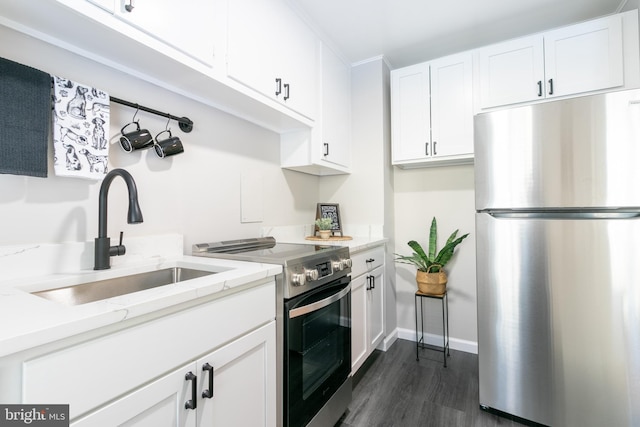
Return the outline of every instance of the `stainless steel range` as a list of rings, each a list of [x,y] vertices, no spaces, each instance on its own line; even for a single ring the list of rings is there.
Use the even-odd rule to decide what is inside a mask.
[[[283,265],[283,273],[276,277],[276,307],[278,379],[278,424],[286,427],[309,426],[333,426],[344,412],[351,400],[351,291],[350,283],[351,261],[348,247],[326,245],[277,243],[273,237],[264,237],[193,245],[192,255]]]

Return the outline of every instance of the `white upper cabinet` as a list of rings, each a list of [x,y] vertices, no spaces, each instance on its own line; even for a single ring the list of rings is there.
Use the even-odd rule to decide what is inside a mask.
[[[38,0],[38,7],[33,7],[31,2],[16,1],[4,2],[0,10],[0,17],[6,26],[120,71],[137,77],[241,118],[278,133],[311,128],[317,115],[319,75],[317,55],[319,42],[315,35],[282,0],[188,0],[180,1],[158,0]],[[276,96],[276,77],[281,79],[281,93]]]
[[[471,54],[465,53],[432,61],[430,66],[431,70],[431,125],[432,147],[431,156],[435,158],[473,156],[473,104],[472,81],[472,59]]]
[[[215,3],[211,1],[189,0],[182,0],[178,2],[174,0],[116,0],[115,16],[150,35],[208,65],[212,64],[214,55],[214,37],[211,23],[216,13],[215,8]],[[106,1],[101,0],[100,4]]]
[[[97,6],[136,29],[172,48],[189,56],[208,66],[213,65],[215,36],[212,23],[217,12],[213,1],[185,0],[178,2],[171,0],[84,0]],[[61,0],[65,3],[80,10],[77,0]],[[134,32],[127,34],[135,39],[139,39]],[[154,45],[156,49],[163,50],[160,45]],[[107,24],[103,19],[102,23]]]
[[[620,87],[624,85],[623,15],[618,14],[532,36],[518,39],[482,48],[478,52],[479,63],[480,105],[481,109],[551,98]],[[637,13],[633,27],[637,27]],[[635,35],[637,47],[637,29]]]
[[[351,166],[351,145],[350,141],[351,135],[350,129],[351,113],[351,102],[350,67],[346,64],[327,46],[322,46],[321,107],[321,135],[316,136],[321,145],[322,160],[347,168]]]
[[[391,76],[392,148],[393,164],[403,167],[434,166],[444,164],[455,164],[471,162],[473,158],[473,104],[472,81],[472,57],[470,53],[463,53],[392,71]]]
[[[317,108],[320,113],[315,122],[314,126],[311,130],[289,132],[281,135],[281,167],[315,175],[327,175],[346,174],[350,172],[351,160],[351,69],[338,55],[327,46],[322,43],[321,47],[320,88]]]
[[[316,115],[318,70],[317,72],[319,41],[315,35],[282,0],[229,0],[228,5],[227,74],[231,78],[273,100],[286,106],[310,119],[314,119]]]
[[[275,92],[282,93],[282,83],[277,88],[276,81],[280,58],[278,26],[279,16],[279,8],[272,7],[271,3],[278,0],[229,0],[228,6],[227,74],[233,79],[238,81],[269,97],[276,97]]]
[[[401,161],[420,160],[427,157],[427,151],[431,142],[430,130],[431,126],[430,79],[429,63],[423,63],[391,71],[391,101],[392,123],[392,152],[394,164]]]
[[[544,54],[542,36],[532,36],[513,40],[483,48],[479,52],[479,60],[481,107],[486,108],[493,106],[506,105],[535,100],[543,96],[544,88]]]
[[[544,35],[545,65],[546,95],[550,97],[567,95],[601,89],[618,87],[624,85],[622,22],[622,15],[616,15],[549,32]]]

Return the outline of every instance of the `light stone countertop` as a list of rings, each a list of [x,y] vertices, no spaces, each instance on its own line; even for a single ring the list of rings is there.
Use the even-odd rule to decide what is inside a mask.
[[[326,244],[338,246],[345,246],[349,247],[350,253],[352,255],[358,252],[385,244],[389,240],[385,238],[381,238],[353,237],[352,240],[330,240],[327,242],[323,240],[322,241],[318,240],[294,239],[279,240],[282,242],[287,243],[316,244]]]
[[[215,298],[217,292],[221,297],[235,289],[253,283],[257,283],[281,273],[282,266],[182,255],[182,236],[170,235],[147,238],[130,239],[127,243],[127,255],[120,257],[112,257],[111,270],[93,271],[93,254],[91,242],[77,244],[47,245],[22,245],[0,248],[0,357],[136,318],[184,303],[208,297]],[[30,293],[41,290],[50,289],[162,269],[171,267],[183,267],[213,271],[215,274],[90,303],[72,306],[48,300]],[[330,245],[349,246],[351,254],[384,244],[388,239],[380,237],[355,237],[350,241],[331,240]],[[281,243],[319,244],[304,238],[304,234],[293,235],[285,232],[275,238]]]
[[[382,228],[373,226],[349,225],[345,228],[345,236],[351,236],[353,240],[330,240],[326,243],[324,241],[312,240],[308,240],[304,237],[313,235],[313,226],[290,226],[266,227],[262,229],[262,236],[273,236],[277,242],[284,243],[309,244],[325,244],[340,246],[347,246],[352,254],[374,247],[382,245],[386,243],[389,239],[382,237]]]
[[[0,279],[0,358],[11,354],[146,315],[181,304],[207,298],[222,297],[240,287],[254,283],[259,284],[282,272],[282,267],[278,265],[245,262],[181,255],[181,238],[171,237],[168,242],[173,248],[167,251],[158,250],[158,241],[145,243],[139,247],[150,245],[156,249],[149,258],[140,256],[135,243],[131,245],[133,249],[126,262],[112,262],[112,269],[96,271],[91,266],[83,265],[71,269],[74,263],[58,263],[56,268],[41,268],[50,256],[51,248],[39,247],[29,254],[28,260],[24,258],[27,251],[4,247],[0,249],[0,270],[5,273]],[[35,291],[61,287],[162,269],[172,267],[184,267],[211,271],[215,274],[103,300],[74,306],[51,301],[30,293]],[[23,268],[33,264],[31,274]],[[53,252],[59,255],[60,248],[54,248]],[[77,247],[69,251],[75,255]]]

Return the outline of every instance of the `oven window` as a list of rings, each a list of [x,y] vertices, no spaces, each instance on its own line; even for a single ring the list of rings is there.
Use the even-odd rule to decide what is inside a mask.
[[[330,304],[305,314],[289,319],[287,328],[288,344],[287,352],[288,374],[287,386],[288,390],[289,426],[305,426],[343,383],[350,373],[351,351],[350,291],[343,296]],[[314,301],[322,301],[346,288],[341,286],[322,291],[311,297],[298,297],[305,298],[301,305],[312,305]]]
[[[293,323],[299,332],[296,336],[290,352],[297,362],[302,371],[300,375],[302,382],[302,396],[305,400],[341,365],[344,354],[344,343],[340,335],[340,329],[344,326],[340,325],[340,304],[334,304],[299,319],[294,319]]]

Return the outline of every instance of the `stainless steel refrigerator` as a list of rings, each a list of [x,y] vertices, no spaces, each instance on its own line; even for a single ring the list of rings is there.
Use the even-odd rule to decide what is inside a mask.
[[[475,151],[479,390],[480,404],[483,408],[542,424],[565,427],[640,426],[640,91],[622,91],[551,102],[476,115],[475,121]]]

